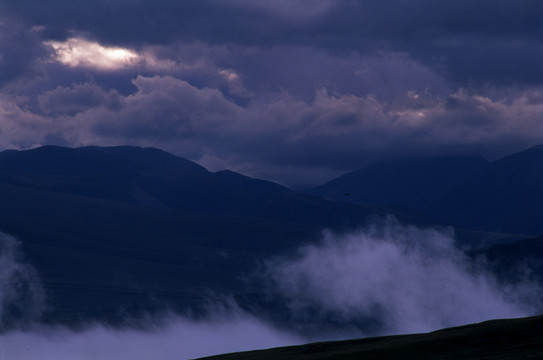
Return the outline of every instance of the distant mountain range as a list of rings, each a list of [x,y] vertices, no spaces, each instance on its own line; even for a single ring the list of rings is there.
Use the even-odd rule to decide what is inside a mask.
[[[513,233],[529,235],[543,235],[543,144],[529,149],[492,162],[476,157],[454,157],[420,158],[401,160],[375,164],[349,173],[309,191],[313,194],[336,200],[357,203],[369,203],[407,208],[419,211],[449,224],[465,228],[496,232]]]
[[[404,223],[426,226],[454,224],[460,226],[456,233],[464,243],[493,244],[506,241],[511,245],[480,250],[491,255],[497,272],[509,261],[519,261],[503,252],[521,253],[525,243],[513,241],[543,233],[543,147],[539,146],[491,163],[476,157],[416,159],[378,164],[345,175],[313,190],[311,194],[295,192],[272,182],[250,178],[231,171],[210,172],[195,163],[153,148],[121,147],[96,147],[70,148],[46,146],[26,151],[5,151],[0,153],[0,231],[14,236],[21,241],[26,258],[37,270],[44,283],[50,305],[45,315],[45,321],[71,323],[91,318],[109,320],[166,307],[174,310],[195,309],[210,292],[230,294],[241,301],[259,301],[261,288],[244,280],[259,262],[273,255],[284,253],[319,238],[324,228],[342,232],[362,227],[377,216],[392,214]]]
[[[0,155],[0,230],[18,238],[28,259],[37,269],[44,282],[52,307],[48,313],[49,319],[69,322],[87,318],[112,318],[119,309],[124,313],[147,311],[165,304],[174,309],[201,303],[204,295],[211,291],[242,295],[254,291],[241,280],[259,260],[319,238],[324,227],[339,230],[360,227],[370,216],[393,213],[401,220],[412,223],[428,224],[429,220],[407,211],[394,211],[383,207],[342,203],[294,192],[275,183],[250,178],[230,171],[210,172],[197,164],[156,149],[129,147],[88,147],[75,149],[49,146],[25,151],[3,151]]]

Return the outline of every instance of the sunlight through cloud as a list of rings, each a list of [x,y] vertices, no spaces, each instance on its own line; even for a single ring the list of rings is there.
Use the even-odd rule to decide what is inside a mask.
[[[125,48],[117,47],[107,47],[98,43],[79,38],[70,38],[63,42],[49,41],[44,43],[54,49],[54,60],[58,61],[71,67],[89,67],[101,70],[116,70],[135,65],[143,60],[140,55],[133,51]]]

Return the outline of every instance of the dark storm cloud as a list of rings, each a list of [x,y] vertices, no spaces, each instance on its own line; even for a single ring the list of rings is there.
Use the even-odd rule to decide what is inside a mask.
[[[83,2],[61,0],[0,2],[2,27],[0,42],[3,90],[0,94],[0,148],[26,148],[50,143],[72,145],[112,145],[125,144],[155,146],[198,161],[213,169],[228,168],[290,184],[319,182],[374,161],[400,156],[473,153],[493,158],[543,142],[541,94],[543,90],[540,2],[478,1],[317,1],[194,1],[106,0]]]
[[[260,29],[267,28],[273,35],[267,37],[277,37],[282,26],[270,26],[275,22],[266,12],[246,4],[229,1],[200,1],[192,0],[184,1],[162,0],[155,1],[143,0],[112,1],[106,0],[87,2],[76,2],[65,0],[51,0],[37,3],[33,1],[22,1],[6,7],[33,23],[47,25],[46,35],[52,38],[62,39],[68,36],[71,31],[88,32],[102,42],[119,44],[160,43],[168,43],[174,40],[198,40],[214,42],[225,42],[248,43],[262,40],[262,31],[245,31],[251,28]]]
[[[60,133],[65,143],[78,146],[93,144],[104,145],[127,144],[158,147],[188,157],[214,169],[226,167],[252,175],[276,180],[288,184],[316,182],[372,161],[394,157],[425,154],[432,155],[471,152],[496,157],[521,149],[525,143],[541,141],[543,105],[541,91],[536,89],[507,97],[487,97],[461,89],[444,97],[409,90],[402,96],[396,96],[393,101],[380,99],[373,95],[334,94],[321,87],[310,101],[304,101],[285,93],[269,97],[255,96],[245,105],[239,105],[216,88],[198,87],[171,76],[138,77],[131,82],[137,90],[127,96],[90,84],[58,87],[39,96],[36,111],[23,100],[6,96],[0,99],[1,141],[5,147],[29,147],[47,143],[54,136],[58,143]]]
[[[23,0],[15,2],[2,1],[7,8],[35,23],[48,26],[52,36],[68,30],[87,31],[100,36],[102,41],[131,42],[145,41],[154,43],[169,42],[179,36],[190,39],[252,44],[258,45],[267,39],[275,44],[300,42],[304,37],[346,37],[356,45],[356,38],[409,40],[442,38],[444,34],[473,34],[496,38],[530,38],[537,41],[537,33],[541,28],[540,19],[541,3],[536,0],[527,0],[520,3],[502,0],[464,0],[437,3],[430,0],[409,1],[403,0],[368,1],[328,0],[306,1],[263,1],[255,2],[239,0],[189,0],[185,1],[163,0],[128,0],[122,1],[104,0],[77,3],[67,0],[47,0],[37,3],[30,0]]]
[[[373,51],[379,49],[408,52],[415,58],[437,69],[444,67],[450,78],[468,84],[483,82],[511,83],[540,82],[543,75],[539,66],[543,52],[540,40],[542,28],[541,20],[542,4],[536,0],[517,2],[506,1],[468,0],[440,2],[426,0],[414,1],[397,0],[377,1],[265,1],[257,2],[237,0],[221,1],[155,1],[143,0],[76,2],[64,0],[34,2],[27,0],[14,3],[4,2],[4,6],[33,25],[44,26],[44,37],[64,40],[74,32],[86,34],[104,43],[137,47],[143,44],[169,44],[176,41],[192,42],[196,41],[212,44],[236,44],[246,46],[308,46],[341,53]]]
[[[540,65],[543,57],[543,45],[540,40],[543,26],[541,19],[543,12],[541,2],[534,0],[518,2],[505,1],[467,0],[440,2],[425,0],[413,1],[397,0],[375,1],[262,1],[256,2],[239,0],[217,1],[208,0],[198,1],[140,0],[76,2],[65,0],[47,0],[38,2],[23,0],[15,2],[1,1],[0,5],[6,18],[16,18],[29,28],[41,27],[40,35],[43,40],[64,40],[76,34],[83,35],[107,45],[127,46],[138,49],[145,45],[169,45],[176,43],[203,43],[209,45],[241,46],[237,50],[253,47],[308,47],[328,51],[335,54],[370,53],[377,51],[403,52],[445,76],[447,80],[462,86],[477,86],[487,83],[502,85],[517,84],[539,84],[543,79],[543,72]],[[15,51],[11,48],[25,42],[18,37],[9,41],[5,51],[9,51],[13,66],[22,66],[37,54],[22,54],[39,47],[26,45]],[[17,29],[16,34],[26,33]],[[10,74],[18,72],[9,70]]]
[[[47,91],[38,96],[37,100],[41,109],[47,114],[74,114],[99,106],[104,106],[109,109],[119,109],[122,103],[122,98],[118,92],[114,90],[110,90],[106,92],[96,85],[87,83],[79,85],[75,85],[69,88],[60,86],[53,90]]]
[[[39,37],[40,27],[29,27],[15,19],[3,17],[0,13],[0,88],[9,83],[23,76],[32,77],[39,74],[39,70],[33,66],[35,63],[35,59],[46,53],[40,42]]]
[[[540,65],[543,54],[543,47],[540,41],[543,29],[541,18],[543,7],[539,1],[514,2],[506,1],[449,1],[445,2],[388,0],[379,2],[351,2],[352,9],[341,17],[343,25],[337,25],[343,28],[342,34],[347,38],[351,37],[352,42],[347,45],[350,49],[355,49],[363,44],[375,42],[376,46],[407,52],[416,59],[435,69],[441,69],[447,75],[449,80],[462,85],[476,85],[487,82],[499,84],[524,83],[540,83],[543,79],[543,73]]]

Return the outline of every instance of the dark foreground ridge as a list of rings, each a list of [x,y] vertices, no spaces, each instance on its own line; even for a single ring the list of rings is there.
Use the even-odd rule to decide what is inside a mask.
[[[424,334],[379,337],[344,341],[315,343],[311,344],[221,355],[205,358],[209,360],[257,360],[275,359],[279,360],[328,359],[361,359],[368,360],[377,359],[381,360],[392,359],[396,360],[411,359],[479,359],[485,360],[524,359],[543,359],[543,315],[525,318],[487,321],[482,323],[446,329]]]

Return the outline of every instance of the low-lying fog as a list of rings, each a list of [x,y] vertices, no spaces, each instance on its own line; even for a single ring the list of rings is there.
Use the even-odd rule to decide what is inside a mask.
[[[528,316],[539,310],[541,289],[532,283],[501,284],[485,270],[484,264],[475,264],[454,246],[454,235],[450,229],[425,229],[401,225],[393,219],[387,219],[353,233],[338,235],[325,231],[321,239],[286,256],[269,259],[263,266],[263,271],[253,276],[266,283],[270,293],[283,300],[296,322],[315,322],[332,320],[338,324],[351,324],[338,327],[331,333],[329,328],[313,332],[311,336],[298,332],[294,326],[287,329],[274,326],[264,317],[242,311],[235,303],[214,306],[206,318],[197,320],[177,315],[139,321],[137,327],[114,328],[96,322],[76,331],[60,326],[46,326],[30,320],[38,317],[44,298],[39,278],[31,266],[20,260],[17,240],[0,233],[0,321],[4,322],[6,312],[19,309],[27,313],[24,327],[3,332],[0,336],[0,359],[118,359],[122,360],[155,359],[186,359],[228,352],[304,343],[317,340],[429,331],[445,327],[482,321],[486,319]],[[356,324],[361,322],[372,323],[366,333]]]

